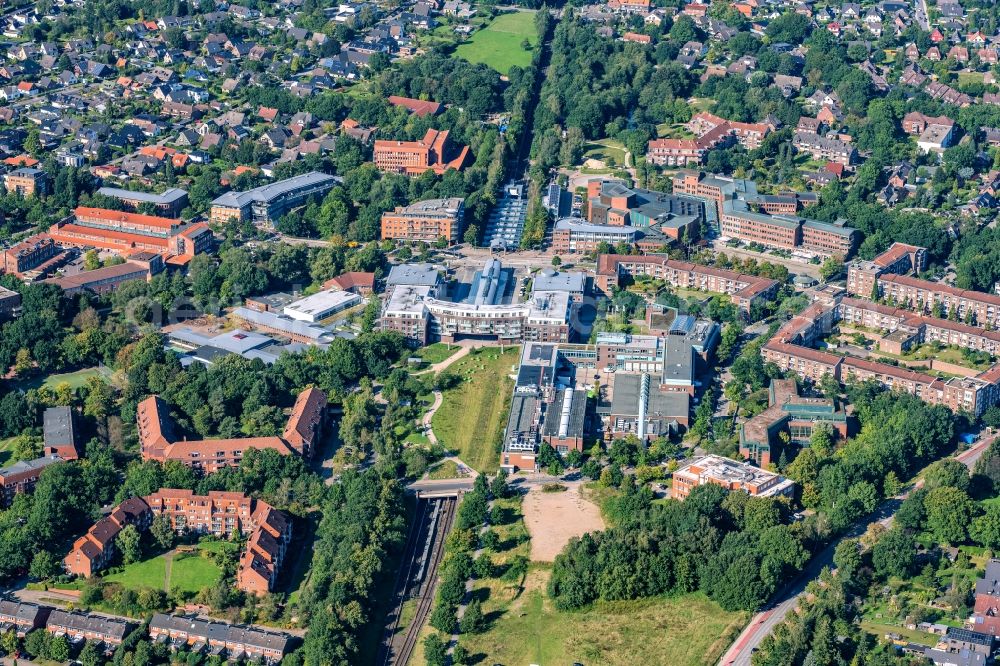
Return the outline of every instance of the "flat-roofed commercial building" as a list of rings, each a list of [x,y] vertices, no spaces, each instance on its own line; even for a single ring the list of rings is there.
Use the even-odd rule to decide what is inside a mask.
[[[602,224],[593,224],[578,218],[563,218],[556,221],[553,230],[552,249],[557,254],[592,253],[596,251],[601,243],[606,243],[611,246],[622,244],[634,245],[639,235],[639,230],[630,226]]]
[[[43,450],[46,455],[57,455],[66,460],[74,460],[79,458],[76,413],[70,406],[58,406],[45,409],[43,416]]]
[[[178,188],[170,188],[159,194],[135,191],[112,187],[100,187],[97,193],[106,196],[120,200],[130,207],[133,211],[137,211],[144,204],[153,206],[159,215],[170,218],[179,218],[182,212],[189,204],[188,194],[185,190]]]
[[[794,482],[780,475],[721,456],[710,455],[695,459],[674,472],[671,490],[671,498],[684,500],[694,488],[711,483],[722,487],[730,491],[743,491],[754,497],[769,497],[784,496],[791,497],[794,491]]]
[[[451,245],[460,242],[464,217],[464,200],[456,197],[445,199],[435,199],[420,201],[404,207],[396,207],[393,211],[383,213],[381,220],[381,238],[410,242],[421,242],[433,243],[444,237]]]
[[[314,324],[324,320],[361,303],[363,299],[358,295],[350,292],[338,290],[325,290],[290,303],[283,308],[283,315],[296,320]]]
[[[215,223],[252,221],[256,224],[272,224],[288,212],[307,203],[311,198],[322,199],[341,179],[319,172],[311,172],[261,186],[245,192],[228,192],[215,199],[211,205],[210,220]]]
[[[231,317],[242,326],[247,326],[267,334],[287,339],[296,343],[315,345],[322,345],[332,343],[336,336],[326,328],[295,319],[270,311],[262,311],[245,307],[240,307],[233,310]]]

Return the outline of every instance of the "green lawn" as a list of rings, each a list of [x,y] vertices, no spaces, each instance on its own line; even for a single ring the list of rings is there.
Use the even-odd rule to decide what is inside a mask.
[[[179,588],[181,591],[195,593],[207,587],[214,585],[221,577],[221,570],[212,560],[195,553],[180,555],[175,555],[172,565],[171,575],[168,584],[169,589]]]
[[[621,666],[636,664],[675,666],[714,664],[747,621],[746,613],[727,613],[701,594],[618,602],[599,602],[582,611],[566,612],[556,610],[544,591],[550,571],[547,567],[532,568],[525,583],[525,592],[510,603],[509,609],[497,618],[486,633],[462,637],[461,642],[473,655],[486,655],[481,663],[528,664],[567,664],[575,662]]]
[[[446,390],[442,404],[433,417],[432,424],[435,434],[442,445],[454,452],[468,465],[480,472],[492,472],[498,469],[500,445],[509,409],[509,403],[513,382],[508,376],[520,353],[520,348],[514,345],[502,353],[496,348],[484,348],[473,352],[451,365],[446,372],[458,375],[462,380],[457,386]]]
[[[443,343],[435,343],[415,351],[411,356],[421,358],[425,364],[432,365],[443,361],[450,357],[459,351],[460,347]]]
[[[15,441],[18,437],[17,436],[5,439],[0,439],[0,467],[8,464],[14,462],[12,459],[14,454],[13,446]]]
[[[537,45],[537,36],[534,24],[535,11],[518,11],[500,15],[485,28],[474,33],[469,41],[459,45],[455,51],[456,55],[474,63],[483,63],[493,68],[502,74],[507,74],[512,66],[526,67],[531,63],[532,51],[522,48],[522,43],[526,38],[533,48]]]
[[[602,161],[606,164],[613,164],[617,166],[625,166],[626,162],[626,151],[623,144],[619,142],[611,140],[606,140],[599,142],[589,142],[584,145],[584,160],[589,159],[594,159]]]
[[[88,368],[73,372],[62,374],[54,374],[29,378],[21,381],[16,382],[17,388],[25,390],[32,388],[38,388],[44,385],[49,388],[54,389],[63,383],[69,384],[70,388],[75,389],[83,387],[86,383],[87,379],[93,376],[102,376],[107,379],[111,376],[111,371],[107,369],[93,368]]]
[[[445,460],[431,469],[427,474],[427,478],[436,480],[457,478],[458,476],[457,464],[453,461],[449,460]]]
[[[169,590],[177,588],[184,592],[194,593],[217,582],[221,577],[221,570],[210,558],[203,557],[196,552],[176,552],[173,556],[169,580],[166,580],[167,570],[165,554],[125,566],[121,571],[104,577],[106,581],[119,583],[129,589],[151,588]],[[204,548],[213,552],[230,546],[222,542],[205,543]]]
[[[859,626],[866,632],[875,636],[881,640],[886,634],[893,633],[897,634],[909,641],[923,645],[934,646],[939,638],[932,634],[920,631],[910,630],[900,626],[864,621]]]
[[[104,579],[110,582],[117,582],[127,588],[134,589],[146,588],[163,589],[166,572],[165,558],[161,555],[153,558],[125,566],[122,571],[106,576]]]

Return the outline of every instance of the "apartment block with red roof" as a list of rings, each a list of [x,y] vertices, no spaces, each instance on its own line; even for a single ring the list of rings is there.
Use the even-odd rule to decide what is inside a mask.
[[[107,567],[116,553],[115,540],[123,528],[130,524],[143,531],[151,523],[152,515],[149,506],[142,498],[134,497],[126,500],[116,507],[110,515],[100,520],[91,527],[86,534],[75,541],[71,551],[64,559],[64,567],[69,574],[85,577],[90,577]]]
[[[225,467],[239,464],[248,449],[271,449],[283,455],[311,456],[321,435],[327,401],[325,393],[315,388],[307,388],[298,396],[282,436],[267,436],[229,439],[177,440],[167,404],[157,396],[151,396],[140,402],[137,408],[137,422],[142,459],[159,461],[176,460],[204,474],[211,474]]]
[[[658,255],[607,255],[599,255],[595,286],[608,294],[612,286],[621,286],[623,279],[643,275],[663,280],[673,287],[697,289],[729,295],[733,303],[747,311],[752,304],[773,294],[780,284],[775,280],[742,274],[738,272],[674,260]]]
[[[109,250],[126,256],[143,252],[152,252],[163,255],[168,263],[185,264],[194,256],[211,250],[215,238],[206,224],[190,224],[175,219],[97,208],[77,207],[74,222],[58,222],[49,229],[50,236],[62,245]]]
[[[432,169],[436,174],[442,174],[449,169],[462,170],[469,155],[469,146],[450,146],[448,130],[429,129],[421,140],[413,141],[375,140],[373,161],[380,170],[408,175],[419,175]]]
[[[45,267],[58,262],[64,253],[52,237],[44,233],[40,233],[32,236],[4,250],[0,258],[0,267],[5,273],[12,274],[20,278],[30,271],[45,272]]]

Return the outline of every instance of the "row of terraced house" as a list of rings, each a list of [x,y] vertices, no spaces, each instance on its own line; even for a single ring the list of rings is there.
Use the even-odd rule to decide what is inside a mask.
[[[173,650],[182,648],[191,653],[223,657],[232,662],[251,661],[275,664],[290,650],[293,639],[287,634],[189,616],[155,613],[148,625],[149,637],[155,642],[168,644]],[[93,643],[105,654],[111,654],[140,623],[123,618],[91,613],[65,611],[42,605],[10,599],[0,599],[0,633],[12,631],[22,638],[32,631],[43,630],[57,636],[66,636],[72,644]]]

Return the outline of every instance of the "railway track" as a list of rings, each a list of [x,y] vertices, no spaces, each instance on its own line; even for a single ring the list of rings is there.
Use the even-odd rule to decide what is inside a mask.
[[[401,571],[396,586],[398,604],[394,613],[394,620],[391,626],[387,627],[382,656],[378,661],[379,666],[405,666],[411,657],[421,630],[429,615],[433,604],[438,570],[443,554],[446,537],[453,523],[458,503],[456,497],[438,500],[437,514],[431,508],[432,502],[422,502],[417,511],[416,532],[417,538],[413,538],[407,547],[408,563]],[[414,596],[419,599],[416,611],[401,639],[397,636],[402,608],[408,597],[407,592],[414,582],[414,573],[418,573],[417,592]],[[419,534],[423,529],[423,523],[430,520],[434,531],[428,536],[430,548],[429,556],[425,559],[416,552],[420,543]]]

